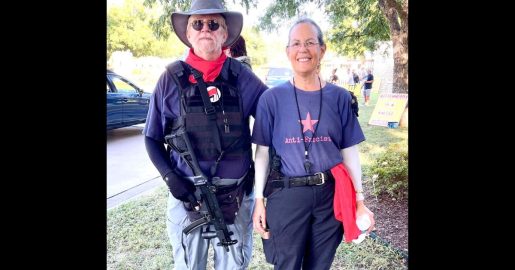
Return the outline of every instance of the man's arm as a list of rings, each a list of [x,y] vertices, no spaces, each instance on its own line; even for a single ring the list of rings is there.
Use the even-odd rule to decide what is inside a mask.
[[[164,143],[158,141],[150,137],[145,136],[145,146],[150,159],[154,165],[161,175],[163,177],[169,173],[173,171],[173,166],[171,162],[168,154],[165,147]]]
[[[167,185],[170,191],[174,197],[182,201],[189,202],[197,202],[193,194],[195,191],[195,187],[191,181],[184,179],[180,176],[175,173],[172,163],[169,156],[163,143],[156,140],[145,135],[145,144],[147,152],[149,157]]]

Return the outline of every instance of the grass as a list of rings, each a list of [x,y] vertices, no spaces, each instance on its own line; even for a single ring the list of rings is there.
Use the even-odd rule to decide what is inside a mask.
[[[141,269],[145,270],[156,269],[173,269],[173,264],[172,252],[166,232],[166,212],[167,188],[159,187],[154,192],[107,211],[107,269]],[[368,237],[360,245],[341,243],[338,249],[331,269],[407,269],[407,262],[392,249],[384,246]],[[378,95],[377,90],[373,90],[371,96],[371,107],[360,106],[359,119],[367,140],[360,144],[361,161],[365,171],[377,155],[385,151],[386,147],[391,144],[397,144],[402,147],[407,147],[407,128],[390,129],[377,126],[368,126],[368,122],[373,110],[373,106],[377,101]],[[258,234],[254,234],[254,243],[253,256],[248,269],[255,270],[273,269],[272,265],[266,263],[260,238]],[[364,176],[364,184],[367,189],[367,176]],[[211,261],[208,265],[208,269],[214,269]],[[363,103],[361,98],[359,103]]]
[[[165,213],[166,205],[166,191],[163,187],[153,193],[136,200],[125,203],[107,212],[107,269],[169,269],[173,262],[171,255],[172,250],[167,240],[166,227],[165,223],[166,219]]]

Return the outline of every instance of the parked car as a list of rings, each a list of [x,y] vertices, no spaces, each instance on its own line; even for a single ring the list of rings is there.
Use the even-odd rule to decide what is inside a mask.
[[[270,67],[268,71],[266,76],[265,77],[265,84],[270,88],[277,85],[289,80],[292,76],[292,71],[290,68],[282,67]]]
[[[106,92],[107,106],[107,122],[106,124],[107,130],[130,126],[137,124],[145,123],[147,114],[149,107],[151,93],[145,92],[143,90],[127,79],[118,74],[114,73],[113,71],[107,70],[107,88]]]

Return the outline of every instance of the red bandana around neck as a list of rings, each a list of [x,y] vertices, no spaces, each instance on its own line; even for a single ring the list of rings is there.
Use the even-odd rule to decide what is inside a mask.
[[[193,48],[190,48],[189,53],[187,57],[185,62],[192,66],[194,68],[201,72],[202,72],[204,81],[207,82],[213,82],[218,76],[227,57],[223,50],[221,54],[216,60],[210,61],[205,60],[194,54]],[[196,81],[191,73],[188,80],[192,83],[196,83]]]

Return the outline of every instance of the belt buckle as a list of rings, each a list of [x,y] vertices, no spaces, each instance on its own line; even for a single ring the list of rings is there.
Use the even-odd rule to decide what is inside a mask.
[[[316,175],[320,175],[320,176],[322,180],[322,182],[318,184],[315,185],[319,186],[317,185],[323,185],[325,182],[325,174],[322,172],[318,172],[314,174]]]

